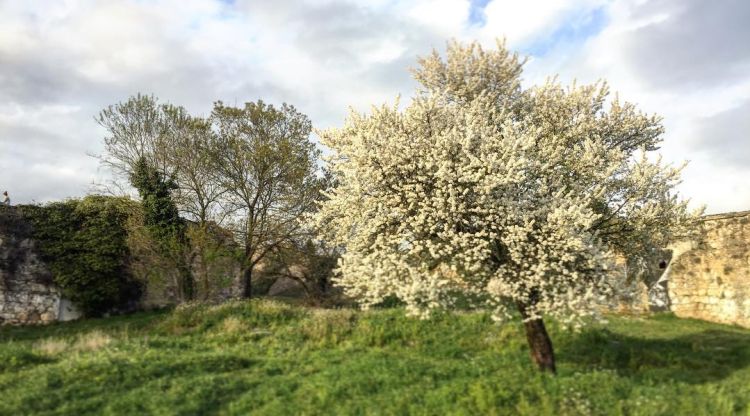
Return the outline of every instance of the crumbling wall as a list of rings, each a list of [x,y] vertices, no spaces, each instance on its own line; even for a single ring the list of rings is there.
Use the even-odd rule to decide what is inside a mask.
[[[743,212],[713,215],[704,217],[702,223],[703,230],[702,237],[698,241],[682,242],[673,246],[673,258],[665,274],[667,283],[671,310],[678,316],[750,327],[750,211]]]
[[[651,252],[646,254],[636,261],[619,257],[612,272],[616,277],[612,282],[618,285],[615,291],[617,295],[614,304],[610,305],[608,311],[629,314],[636,314],[667,311],[671,309],[667,286],[668,284],[663,275],[672,257],[672,249],[655,249]]]
[[[657,250],[650,254],[641,275],[629,283],[631,287],[621,299],[615,309],[621,312],[673,311],[677,316],[750,327],[750,211],[706,216],[701,220],[702,235],[698,240],[678,242],[665,250]],[[49,272],[40,260],[31,236],[31,229],[12,208],[0,207],[0,324],[31,324],[78,318],[79,314],[69,303],[62,300]],[[237,296],[240,268],[228,260],[212,266],[211,274],[226,273],[233,282],[215,296],[220,298]],[[617,266],[615,273],[623,275],[629,266],[623,259]],[[279,283],[271,292],[278,294],[283,285]]]

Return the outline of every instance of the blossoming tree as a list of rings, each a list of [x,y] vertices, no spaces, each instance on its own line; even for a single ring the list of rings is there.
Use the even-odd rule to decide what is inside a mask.
[[[403,111],[398,104],[373,108],[370,114],[351,113],[344,127],[320,132],[322,143],[332,150],[326,161],[337,182],[313,218],[324,239],[345,248],[337,270],[337,284],[367,307],[378,303],[388,296],[398,296],[412,314],[427,316],[432,309],[452,307],[458,299],[493,309],[497,318],[509,317],[511,309],[517,310],[523,319],[532,358],[541,370],[555,372],[553,348],[542,319],[547,315],[573,324],[596,314],[615,293],[618,283],[611,270],[615,256],[638,257],[653,247],[665,245],[694,218],[674,192],[680,169],[665,165],[650,155],[659,145],[663,130],[658,117],[642,114],[633,105],[610,99],[606,84],[562,87],[554,78],[539,87],[521,87],[522,61],[499,41],[496,50],[483,50],[478,44],[449,43],[445,59],[436,52],[420,60],[414,75],[421,87]]]

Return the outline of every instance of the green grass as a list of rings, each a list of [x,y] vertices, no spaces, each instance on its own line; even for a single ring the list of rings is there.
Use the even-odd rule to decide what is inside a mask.
[[[358,313],[351,310],[316,310],[266,300],[184,308],[169,312],[158,312],[37,327],[0,328],[0,415],[52,414],[186,414],[359,414],[484,414],[569,415],[590,414],[623,415],[750,415],[750,330],[661,315],[649,318],[611,317],[609,325],[595,325],[577,334],[549,325],[557,353],[559,374],[555,377],[536,372],[529,361],[521,325],[517,322],[499,326],[483,313],[442,314],[426,322],[406,317],[400,308]]]

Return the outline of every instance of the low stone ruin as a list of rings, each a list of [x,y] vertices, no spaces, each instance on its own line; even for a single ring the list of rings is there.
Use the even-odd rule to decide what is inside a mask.
[[[71,303],[62,299],[59,291],[53,282],[52,277],[45,265],[39,258],[34,242],[31,238],[30,226],[15,213],[13,208],[3,207],[0,210],[0,324],[36,324],[77,318],[79,314]]]

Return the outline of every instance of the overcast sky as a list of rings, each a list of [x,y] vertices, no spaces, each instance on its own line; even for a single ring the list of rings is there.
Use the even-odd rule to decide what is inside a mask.
[[[750,209],[750,0],[654,0],[650,1],[558,0],[325,0],[319,1],[261,0],[110,0],[104,1],[0,0],[0,188],[9,190],[14,203],[50,201],[86,194],[92,183],[106,176],[88,154],[101,152],[103,131],[93,119],[100,109],[139,92],[158,96],[160,100],[182,105],[195,114],[207,114],[215,100],[237,105],[258,99],[277,104],[288,102],[310,117],[317,128],[341,126],[349,106],[365,111],[370,105],[393,101],[398,93],[409,98],[415,88],[408,71],[418,56],[443,48],[447,39],[477,40],[490,47],[497,37],[506,37],[510,48],[530,57],[523,80],[528,86],[558,72],[562,81],[591,82],[605,78],[623,100],[634,102],[647,112],[662,114],[667,131],[661,152],[666,160],[675,163],[689,160],[679,192],[712,213]]]

